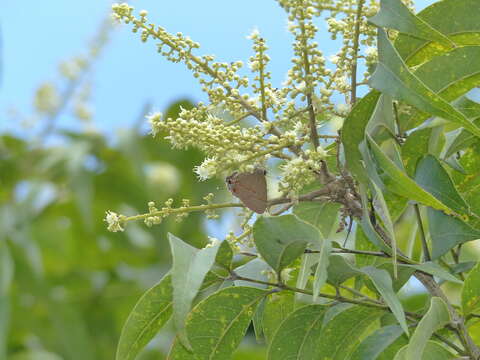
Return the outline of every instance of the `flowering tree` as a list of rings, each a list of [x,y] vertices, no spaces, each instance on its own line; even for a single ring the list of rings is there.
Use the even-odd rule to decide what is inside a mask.
[[[478,323],[480,308],[480,267],[468,242],[480,238],[480,206],[477,174],[480,170],[477,121],[480,105],[464,95],[478,85],[480,13],[476,0],[443,0],[414,16],[411,1],[389,0],[373,1],[357,0],[277,0],[288,15],[294,56],[286,80],[279,89],[271,83],[267,42],[256,29],[250,36],[254,49],[248,63],[252,76],[241,75],[242,61],[216,62],[212,55],[198,55],[200,44],[180,33],[172,34],[148,21],[146,10],[136,16],[132,7],[126,4],[113,5],[114,18],[132,26],[144,42],[155,40],[160,54],[170,61],[185,63],[208,96],[209,101],[181,111],[175,119],[155,113],[148,116],[153,135],[181,150],[194,147],[205,152],[205,160],[193,169],[200,180],[229,175],[229,188],[242,202],[217,203],[209,193],[204,204],[192,205],[186,198],[179,207],[169,199],[160,207],[150,201],[147,214],[127,216],[108,211],[106,219],[110,231],[122,231],[131,221],[142,220],[149,226],[160,224],[164,218],[174,216],[179,220],[198,210],[215,220],[219,209],[242,207],[241,231],[226,233],[224,242],[211,239],[200,244],[169,234],[173,263],[170,273],[141,297],[124,326],[117,352],[117,359],[133,359],[172,316],[177,334],[170,351],[169,359],[228,359],[235,351],[252,321],[257,337],[266,341],[269,359],[427,359],[480,358]],[[343,41],[338,53],[326,60],[315,38],[323,15],[333,38]],[[402,303],[400,288],[415,277],[428,293],[417,306]],[[277,194],[267,201],[263,169],[270,173],[278,171]],[[448,296],[448,286],[462,285],[460,299]],[[354,245],[334,234],[355,230]],[[335,104],[333,97],[343,96],[344,104]]]

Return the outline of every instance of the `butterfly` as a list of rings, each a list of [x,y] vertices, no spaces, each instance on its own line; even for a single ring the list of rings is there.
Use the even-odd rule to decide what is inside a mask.
[[[235,172],[226,178],[227,187],[231,191],[233,195],[240,199],[245,206],[256,213],[261,214],[265,212],[267,205],[267,188],[265,174],[266,176],[266,170],[258,168],[251,173],[243,173]]]

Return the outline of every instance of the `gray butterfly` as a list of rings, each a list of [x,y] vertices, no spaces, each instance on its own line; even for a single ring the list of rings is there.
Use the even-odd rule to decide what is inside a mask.
[[[267,172],[263,169],[256,169],[251,173],[241,173],[235,172],[226,178],[227,186],[234,196],[240,199],[245,206],[256,213],[261,214],[265,212],[267,205],[267,188],[265,176]]]

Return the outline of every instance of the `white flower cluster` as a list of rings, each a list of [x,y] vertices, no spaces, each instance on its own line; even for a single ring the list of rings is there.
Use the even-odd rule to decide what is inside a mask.
[[[118,215],[117,213],[111,211],[107,211],[106,214],[104,221],[107,222],[107,229],[112,232],[124,231],[124,229],[122,226],[122,215]]]
[[[192,118],[192,110],[194,115],[200,115],[199,109],[187,110],[183,109],[177,119],[162,119],[162,113],[155,113],[147,116],[152,128],[152,134],[164,133],[174,147],[182,149],[193,147],[198,148],[207,154],[205,161],[194,169],[200,179],[205,180],[225,171],[239,170],[244,171],[251,171],[257,166],[262,166],[270,154],[290,145],[301,145],[304,140],[297,137],[294,132],[288,132],[279,137],[272,135],[266,137],[265,129],[258,125],[253,127],[243,128],[237,125],[227,125],[224,120],[207,113],[203,118]]]
[[[243,114],[245,105],[255,107],[255,101],[250,99],[249,95],[240,93],[240,89],[249,86],[249,81],[247,77],[238,75],[238,71],[243,65],[242,60],[229,63],[223,62],[214,62],[215,57],[211,55],[196,56],[193,51],[200,47],[199,43],[180,33],[170,34],[162,27],[147,23],[147,11],[140,11],[140,18],[136,18],[133,14],[133,7],[124,3],[112,5],[115,18],[124,22],[133,24],[133,32],[140,32],[143,41],[153,38],[158,41],[158,52],[168,60],[175,63],[183,62],[192,73],[194,77],[198,78],[204,92],[208,94],[209,100],[212,105],[225,107],[234,117]]]
[[[321,164],[320,160],[324,160],[327,155],[327,153],[320,145],[316,151],[305,150],[305,158],[297,157],[284,163],[280,168],[282,172],[282,179],[279,184],[279,191],[287,194],[290,196],[295,196],[307,185],[311,183],[315,180],[315,172],[319,172],[321,168]]]
[[[279,4],[287,10],[289,23],[288,29],[293,35],[295,39],[293,43],[294,56],[292,60],[293,66],[288,72],[287,79],[284,83],[283,96],[289,96],[293,99],[300,95],[300,100],[305,100],[307,95],[312,95],[320,82],[324,82],[324,78],[330,74],[330,70],[326,69],[325,64],[325,59],[315,39],[318,29],[314,22],[314,17],[319,16],[320,13],[315,6],[315,1],[311,0],[279,0]]]

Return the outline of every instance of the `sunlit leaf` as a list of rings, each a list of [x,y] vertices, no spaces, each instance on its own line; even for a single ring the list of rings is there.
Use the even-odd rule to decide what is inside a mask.
[[[477,36],[480,31],[480,13],[471,10],[475,9],[478,4],[475,0],[446,0],[442,1],[438,1],[422,10],[416,16],[426,22],[460,46],[476,44],[480,43],[480,38]],[[415,65],[423,63],[436,56],[440,55],[446,51],[451,50],[448,48],[439,47],[437,43],[432,42],[405,34],[400,34],[395,43],[395,45],[402,57],[411,65]],[[462,21],[445,21],[446,17],[450,19],[462,19]]]
[[[391,96],[395,99],[403,101],[421,110],[453,122],[462,126],[476,136],[480,136],[480,129],[471,123],[462,113],[457,110],[446,101],[430,89],[415,76],[410,71],[393,46],[382,29],[378,29],[379,62],[374,73],[370,79],[370,85],[374,88]]]
[[[448,308],[444,301],[437,297],[432,297],[430,307],[424,316],[423,316],[410,339],[409,343],[405,351],[405,356],[401,359],[410,360],[415,360],[422,358],[427,342],[435,331],[442,327],[450,321],[450,317]],[[397,353],[396,360],[399,355]]]
[[[171,273],[172,274],[173,296],[173,317],[179,338],[184,346],[189,347],[188,341],[185,332],[185,320],[190,310],[193,299],[197,295],[205,276],[213,265],[220,244],[199,250],[189,245],[173,235],[169,233],[169,240],[171,248],[173,261]]]
[[[369,121],[373,114],[380,96],[380,93],[376,91],[372,91],[356,103],[352,110],[347,117],[342,128],[341,137],[345,152],[346,163],[348,168],[357,179],[359,181],[363,183],[367,183],[368,176],[364,168],[361,163],[362,157],[359,148],[360,143],[365,139],[365,130]]]
[[[385,173],[384,181],[388,189],[400,195],[428,206],[451,213],[453,211],[432,195],[424,190],[418,185],[402,171],[386,156],[375,142],[369,138],[369,143],[373,153],[379,165]]]
[[[462,297],[462,306],[464,315],[467,315],[480,309],[480,263],[476,263],[478,264],[469,272],[467,277],[465,280],[461,295]]]
[[[402,33],[409,34],[426,40],[435,41],[448,48],[452,47],[455,44],[443,34],[434,28],[428,23],[421,18],[417,17],[399,0],[381,0],[380,5],[380,11],[368,20],[379,27],[386,27],[397,30]]]

